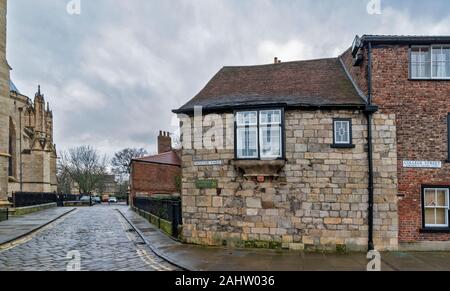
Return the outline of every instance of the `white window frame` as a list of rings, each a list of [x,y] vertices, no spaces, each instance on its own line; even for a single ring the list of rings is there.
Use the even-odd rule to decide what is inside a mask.
[[[336,145],[351,145],[352,143],[352,121],[349,119],[338,119],[338,118],[333,120],[333,144]],[[348,140],[346,141],[337,141],[337,135],[338,137],[337,130],[337,126],[336,126],[338,122],[343,122],[347,124],[348,136]]]
[[[238,159],[254,159],[258,158],[259,149],[258,134],[258,111],[252,110],[250,111],[244,111],[236,112],[236,150],[236,155]],[[240,156],[239,147],[239,141],[238,143],[239,136],[238,131],[239,133],[239,129],[246,129],[247,127],[254,128],[256,132],[256,155],[254,156]],[[240,120],[239,116],[240,114],[244,114],[246,113],[254,113],[256,118],[254,123],[249,123],[243,122],[245,123],[240,123]]]
[[[235,111],[236,126],[235,129],[235,147],[236,159],[241,160],[265,160],[282,159],[284,156],[284,113],[283,109],[279,108],[270,108],[266,109],[244,110]],[[238,133],[240,129],[247,127],[256,127],[257,152],[257,156],[241,156],[239,149],[239,137]],[[266,126],[279,126],[280,130],[280,155],[263,155],[262,151],[264,140],[263,142],[263,137],[262,130],[264,130]],[[261,123],[261,117],[263,113],[269,111],[278,111],[280,114],[280,121],[278,122],[273,121],[269,122]],[[249,112],[256,113],[256,123],[246,124],[242,124],[239,119],[239,115],[245,113],[251,113]]]
[[[442,187],[443,188],[435,187],[437,188],[430,187],[427,187],[423,188],[423,210],[424,208],[423,214],[424,218],[423,219],[425,228],[448,228],[449,226],[449,220],[450,198],[450,189]],[[426,210],[428,209],[446,209],[445,213],[446,223],[444,224],[427,224],[426,221]],[[436,199],[437,197],[437,192],[440,191],[445,191],[446,193],[446,206],[427,206],[426,203],[426,192],[428,191],[435,191]],[[436,214],[436,210],[435,213],[435,222],[437,219]]]
[[[415,80],[427,80],[431,78],[432,74],[431,69],[432,71],[432,51],[431,53],[432,48],[429,46],[412,46],[410,52],[410,58],[409,62],[410,72],[410,77]],[[413,51],[411,50],[416,49],[425,49],[425,47],[428,51],[428,52],[430,59],[429,65],[430,75],[429,77],[425,76],[426,77],[421,77],[413,76],[413,70],[412,72],[413,66],[412,57]]]
[[[433,45],[427,46],[422,45],[412,46],[411,47],[409,55],[409,73],[410,79],[415,80],[450,80],[450,75],[447,77],[434,77],[433,74],[433,49],[439,48],[443,49],[444,48],[449,48],[450,50],[450,45],[448,44],[437,44]],[[417,77],[413,76],[412,71],[412,49],[416,49],[414,48],[428,48],[429,52],[430,60],[430,65],[429,72],[430,70],[430,75],[426,77]]]
[[[279,109],[275,109],[271,110],[260,110],[259,113],[259,133],[260,153],[260,157],[262,160],[265,159],[275,159],[282,158],[283,154],[282,133],[283,133],[282,124],[282,111]],[[279,136],[280,154],[278,155],[265,155],[261,152],[264,147],[263,132],[266,128],[265,129],[266,126],[275,127],[279,126]],[[280,118],[279,122],[262,122],[262,118],[261,117],[264,112],[270,112],[270,111],[274,112],[278,110]]]
[[[448,72],[449,76],[447,77],[434,77],[433,74],[433,65],[434,67],[433,58],[433,50],[439,48],[440,48],[441,52],[444,48],[446,48],[450,49],[450,45],[432,45],[430,49],[431,65],[431,69],[430,73],[431,75],[431,79],[437,79],[446,80],[450,80],[450,71]],[[445,64],[445,61],[444,62]]]

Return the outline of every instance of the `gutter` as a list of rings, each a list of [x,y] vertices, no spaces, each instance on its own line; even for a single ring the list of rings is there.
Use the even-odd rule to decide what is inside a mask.
[[[368,44],[368,63],[367,67],[368,71],[368,96],[366,96],[358,86],[356,82],[351,75],[342,59],[342,55],[339,57],[342,67],[358,93],[363,100],[366,104],[363,111],[367,119],[367,130],[368,134],[367,138],[368,150],[368,175],[369,173],[368,182],[368,250],[370,251],[374,250],[373,234],[374,224],[374,178],[373,155],[373,143],[372,124],[372,120],[373,114],[378,111],[378,107],[372,104],[372,44],[370,41]]]
[[[367,120],[368,142],[368,162],[369,170],[368,193],[368,250],[370,251],[374,250],[373,232],[374,226],[374,182],[373,159],[373,148],[372,125],[372,116],[377,110],[376,106],[372,106],[372,44],[370,41],[368,44],[368,96],[368,102],[366,110],[364,112],[366,116]]]
[[[203,107],[202,112],[205,113],[213,113],[232,112],[235,110],[240,110],[260,108],[269,108],[282,107],[288,110],[296,109],[307,110],[364,110],[366,107],[366,100],[362,104],[326,104],[320,105],[298,104],[288,104],[284,103],[282,104],[278,103],[270,104],[261,104],[233,106],[221,106],[207,107]],[[183,114],[190,115],[194,114],[194,109],[179,109],[171,111],[176,114]],[[361,97],[363,100],[365,98]]]

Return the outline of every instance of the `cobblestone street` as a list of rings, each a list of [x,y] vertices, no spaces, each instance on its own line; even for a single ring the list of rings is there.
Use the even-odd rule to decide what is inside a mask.
[[[104,205],[88,208],[80,208],[37,232],[20,240],[10,247],[0,250],[0,271],[43,271],[47,270],[58,271],[64,271],[75,266],[78,253],[80,257],[80,266],[82,271],[159,271],[176,270],[176,268],[155,255],[120,214],[117,209],[126,206],[115,206]]]

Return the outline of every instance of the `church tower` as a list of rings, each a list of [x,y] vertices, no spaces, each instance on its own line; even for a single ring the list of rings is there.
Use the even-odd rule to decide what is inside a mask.
[[[8,110],[10,106],[9,90],[10,78],[10,68],[6,59],[6,44],[7,22],[7,0],[0,0],[0,207],[7,202],[8,184],[8,177],[9,169],[8,171],[9,148],[9,114]]]

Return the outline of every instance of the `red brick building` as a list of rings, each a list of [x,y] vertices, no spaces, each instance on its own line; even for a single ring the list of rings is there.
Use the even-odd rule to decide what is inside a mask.
[[[369,36],[363,36],[361,39],[357,38],[354,47],[342,56],[348,70],[362,92],[371,98],[374,105],[378,106],[381,113],[395,114],[397,133],[399,237],[400,248],[426,250],[450,250],[449,192],[450,186],[450,149],[449,145],[450,135],[450,37]]]
[[[131,165],[131,174],[130,178],[131,190],[131,194],[132,198],[138,196],[165,195],[171,195],[179,192],[177,181],[181,174],[181,161],[176,150],[173,150],[171,144],[171,138],[168,132],[160,132],[158,139],[158,155],[140,158],[132,160]]]

